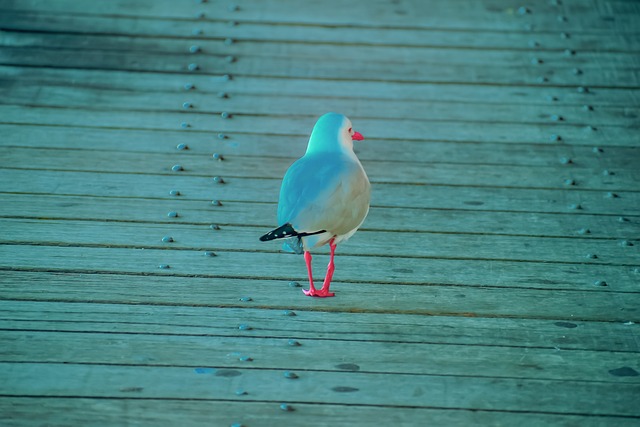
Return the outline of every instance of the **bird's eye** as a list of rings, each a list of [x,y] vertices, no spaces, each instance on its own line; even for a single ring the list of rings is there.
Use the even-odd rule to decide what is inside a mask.
[[[350,133],[352,133],[352,128],[349,128],[348,131]]]

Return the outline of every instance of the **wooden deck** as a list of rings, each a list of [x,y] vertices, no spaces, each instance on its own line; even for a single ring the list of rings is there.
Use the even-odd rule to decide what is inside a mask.
[[[388,426],[538,426],[636,426],[640,424],[640,2],[621,0],[564,0],[521,3],[504,0],[370,0],[348,1],[246,0],[0,1],[0,424],[4,426]],[[315,118],[328,111],[344,112],[367,138],[357,149],[373,185],[372,209],[363,229],[337,250],[334,299],[313,299],[302,296],[306,273],[302,258],[282,253],[277,243],[260,243],[257,238],[274,226],[279,182],[288,165],[303,152]],[[324,272],[326,251],[314,258],[316,273]]]

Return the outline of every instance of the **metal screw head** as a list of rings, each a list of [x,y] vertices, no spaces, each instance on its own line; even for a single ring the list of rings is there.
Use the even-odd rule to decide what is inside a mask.
[[[588,93],[589,91],[588,87],[583,86],[579,86],[577,89],[578,92],[581,93]]]
[[[234,27],[238,25],[238,22],[236,21],[228,21],[227,24],[228,27]]]
[[[586,105],[586,104],[582,106],[582,109],[586,111],[592,111],[594,110],[593,106],[590,105]]]
[[[205,13],[203,11],[199,11],[201,12],[196,13],[195,17],[198,19],[203,19],[205,17]]]
[[[184,169],[181,165],[177,164],[171,167],[172,171],[176,172],[183,171]]]
[[[607,282],[603,280],[598,280],[594,282],[594,285],[599,286],[608,286]]]
[[[193,54],[201,52],[201,50],[200,46],[196,45],[191,45],[189,49],[189,52]]]
[[[190,127],[190,124],[186,122],[182,122],[180,126],[181,126],[181,128],[185,129]]]
[[[595,254],[590,253],[586,255],[586,258],[591,259],[596,259],[599,257]]]
[[[528,43],[529,46],[535,48],[535,47],[539,47],[539,43],[538,42],[534,40],[530,40]]]
[[[543,83],[548,82],[548,78],[544,76],[541,76],[537,78],[537,82],[539,83]]]
[[[239,301],[244,302],[249,302],[253,301],[251,297],[247,296],[239,298]]]
[[[534,65],[538,65],[543,63],[543,60],[539,58],[533,58],[532,57],[531,62]]]
[[[247,395],[248,394],[245,390],[241,389],[239,389],[235,391],[235,394],[239,396]]]
[[[216,206],[222,206],[222,204],[220,200],[212,200],[211,205]]]
[[[564,182],[564,184],[568,186],[572,186],[576,184],[575,180],[571,179],[565,179]]]
[[[222,140],[227,139],[227,135],[222,133],[219,133],[217,136],[218,139]]]
[[[583,71],[581,69],[577,68],[573,68],[572,71],[573,74],[575,75],[579,75],[583,74]]]
[[[192,104],[189,102],[184,102],[182,105],[182,106],[184,109],[188,109],[192,108]]]
[[[170,218],[176,218],[178,217],[178,213],[174,211],[171,211],[167,213],[167,216]]]
[[[174,239],[170,236],[165,236],[162,238],[162,242],[166,243],[170,243],[174,242]]]
[[[299,376],[295,373],[290,371],[285,371],[284,373],[284,377],[288,379],[297,379],[298,377]]]
[[[582,228],[578,230],[578,234],[582,235],[589,234],[592,232],[587,228]]]
[[[568,56],[572,56],[576,54],[576,51],[571,49],[565,49],[564,52],[565,55]]]
[[[571,158],[566,157],[562,157],[560,160],[560,163],[565,165],[573,163]]]
[[[234,56],[230,55],[229,55],[227,56],[226,56],[224,60],[228,63],[232,63],[236,61],[236,58]]]
[[[290,346],[301,346],[301,343],[298,341],[293,339],[289,339],[287,343]]]
[[[617,198],[619,197],[618,194],[611,192],[607,192],[605,197],[610,198]]]
[[[615,175],[615,173],[609,170],[605,169],[602,173],[603,176],[608,176]]]
[[[240,361],[245,362],[250,362],[254,360],[251,357],[247,356],[241,356],[237,359]]]
[[[568,39],[570,38],[570,34],[565,32],[561,32],[560,35],[560,37],[564,39]]]
[[[562,139],[561,135],[553,134],[551,135],[550,136],[550,140],[553,141],[561,141]]]
[[[252,327],[246,324],[240,324],[238,327],[239,330],[252,330]]]
[[[204,254],[205,256],[210,257],[215,257],[218,255],[216,254],[212,251],[205,251]]]
[[[558,97],[554,96],[549,96],[546,98],[550,101],[554,102],[558,101]]]
[[[218,160],[220,161],[224,160],[224,158],[221,154],[217,153],[213,153],[212,156],[212,157],[214,160]]]
[[[523,6],[522,6],[518,8],[518,14],[523,15],[530,13],[532,12],[527,8]]]
[[[286,310],[282,313],[286,316],[288,316],[292,317],[296,316],[296,313],[294,311],[290,310]]]
[[[187,150],[189,149],[188,145],[184,143],[181,143],[176,146],[177,151],[178,150]]]
[[[283,403],[279,406],[281,410],[287,412],[291,412],[294,410],[292,406],[286,403]]]
[[[214,183],[221,184],[225,183],[225,182],[223,178],[219,176],[215,176],[213,179]]]
[[[604,150],[602,148],[598,147],[594,147],[592,150],[592,152],[597,153],[602,153]]]
[[[161,264],[157,267],[160,269],[170,269],[170,266],[167,264]]]
[[[221,118],[226,119],[231,118],[231,114],[227,112],[223,112],[220,114]]]
[[[188,83],[184,85],[184,89],[187,90],[191,90],[195,89],[195,85],[192,83]]]
[[[192,35],[201,35],[203,34],[203,30],[199,28],[197,28],[192,31]]]
[[[221,229],[219,225],[215,224],[211,224],[209,227],[210,229],[215,230],[216,230],[216,231]]]
[[[179,190],[170,190],[169,193],[169,195],[174,196],[180,196],[181,194]]]
[[[222,76],[222,79],[225,81],[229,81],[233,79],[232,75],[228,74],[226,74]]]
[[[628,222],[629,220],[628,218],[622,217],[618,217],[617,221],[621,223]]]
[[[235,12],[239,10],[239,6],[234,4],[232,4],[228,6],[228,10],[231,12]]]
[[[188,66],[188,70],[191,71],[195,71],[199,69],[199,65],[196,63],[190,63]]]
[[[234,39],[230,38],[226,38],[224,41],[224,44],[228,46],[233,44],[234,43]]]
[[[622,240],[620,243],[621,246],[626,247],[630,247],[635,245],[630,241],[626,240]]]
[[[301,284],[299,282],[295,281],[290,281],[289,284],[290,287],[301,287]]]
[[[563,16],[564,15],[560,15],[557,17],[557,21],[560,22],[565,22],[567,21],[567,17]]]
[[[570,206],[569,204],[569,209],[574,210],[581,210],[582,208],[583,207],[579,204],[571,204]]]
[[[564,118],[562,116],[555,114],[554,114],[550,116],[551,120],[556,121],[564,121]]]
[[[217,95],[218,98],[224,99],[228,98],[228,94],[225,92],[218,92]]]

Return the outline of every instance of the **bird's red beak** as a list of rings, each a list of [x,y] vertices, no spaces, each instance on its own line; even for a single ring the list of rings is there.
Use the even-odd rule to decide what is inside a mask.
[[[352,136],[352,140],[355,140],[360,141],[364,140],[364,136],[360,133],[358,132],[354,132]]]

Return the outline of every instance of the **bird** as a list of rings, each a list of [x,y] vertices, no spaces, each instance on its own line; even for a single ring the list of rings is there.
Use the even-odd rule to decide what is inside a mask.
[[[332,297],[336,294],[329,291],[335,268],[334,257],[337,245],[349,239],[363,223],[369,211],[371,192],[371,186],[367,175],[353,148],[355,141],[361,141],[365,139],[361,133],[354,131],[351,121],[343,114],[330,112],[319,117],[312,130],[305,154],[290,166],[283,178],[279,196],[277,216],[279,226],[260,237],[259,241],[268,241],[278,239],[285,239],[283,249],[304,255],[308,274],[309,290],[303,289],[305,295],[313,297]],[[312,256],[310,251],[328,243],[330,250],[330,258],[322,288],[318,289],[314,286],[312,270]]]

